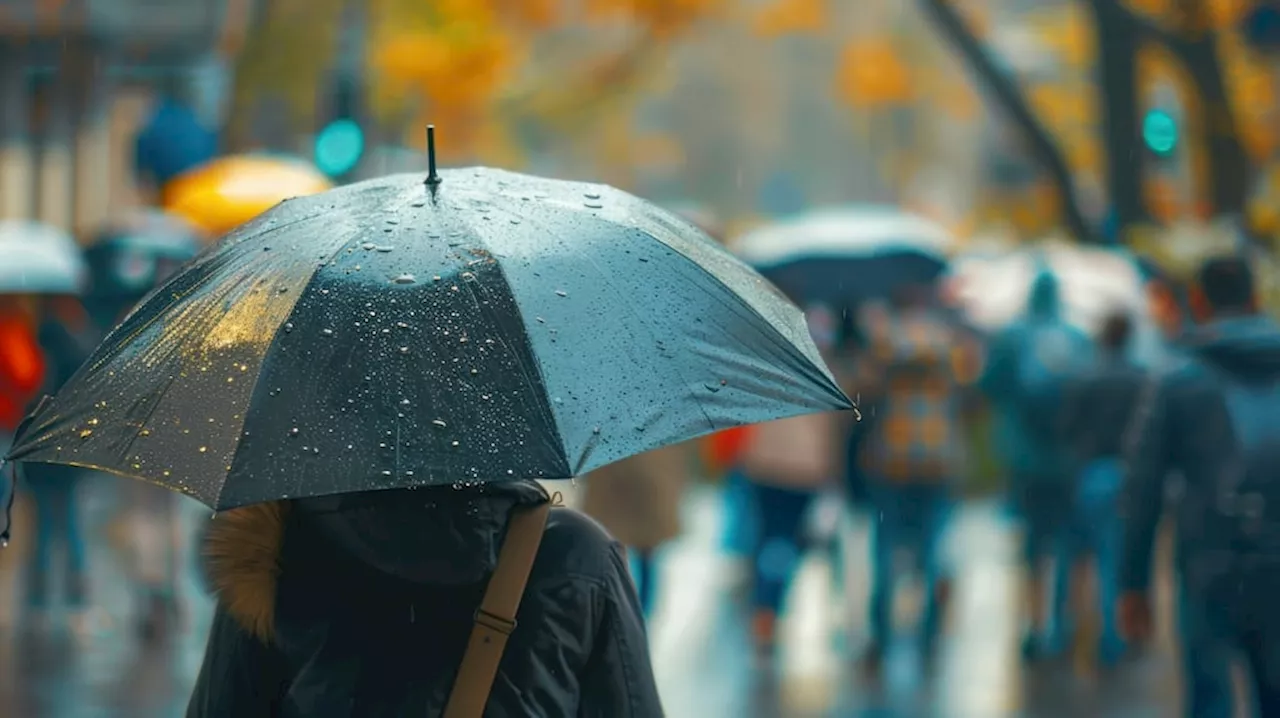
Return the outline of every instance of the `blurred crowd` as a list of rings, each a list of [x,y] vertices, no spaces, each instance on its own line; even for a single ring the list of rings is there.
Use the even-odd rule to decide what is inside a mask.
[[[739,250],[804,311],[814,346],[859,408],[854,415],[810,414],[731,430],[620,461],[584,479],[582,507],[631,550],[640,606],[651,612],[659,586],[661,548],[681,534],[682,497],[695,481],[722,481],[726,526],[723,551],[740,560],[752,638],[763,661],[772,656],[797,567],[809,553],[828,553],[843,565],[842,520],[822,520],[820,508],[837,496],[844,516],[869,516],[873,535],[867,562],[872,583],[862,667],[876,673],[895,639],[895,589],[910,575],[923,579],[924,599],[916,633],[926,661],[946,639],[948,610],[957,579],[942,550],[957,505],[975,495],[999,493],[1022,531],[1024,659],[1033,662],[1062,656],[1080,643],[1089,616],[1101,621],[1090,648],[1099,667],[1111,667],[1142,648],[1152,631],[1152,562],[1163,506],[1177,510],[1175,571],[1190,716],[1231,714],[1231,655],[1239,648],[1253,668],[1257,703],[1280,711],[1280,665],[1270,601],[1280,536],[1269,513],[1269,468],[1280,458],[1280,329],[1260,312],[1252,263],[1237,254],[1210,257],[1184,282],[1125,257],[1126,273],[1114,274],[1117,253],[1090,253],[1052,245],[1013,249],[994,257],[946,258],[921,277],[885,257],[931,254],[902,232],[876,240],[873,253],[841,245],[764,260]],[[27,225],[3,227],[2,242],[63,252],[59,262],[18,266],[38,253],[14,251],[13,283],[0,288],[0,431],[10,437],[38,397],[55,392],[88,358],[101,338],[128,317],[129,309],[200,251],[207,238],[234,227],[285,196],[323,190],[328,182],[294,162],[262,157],[217,158],[210,147],[156,138],[181,112],[161,107],[153,129],[138,140],[157,198],[154,211],[113,224],[82,244]],[[31,547],[22,566],[4,565],[3,621],[33,627],[49,621],[59,603],[74,623],[96,620],[77,489],[94,468],[30,464],[9,499],[30,525]],[[139,636],[151,641],[185,625],[180,575],[198,561],[173,493],[135,481],[121,481],[112,542],[131,569]],[[714,236],[722,233],[714,218],[695,207],[684,214]],[[795,267],[816,257],[824,269],[799,271],[800,283],[768,267]],[[857,285],[862,293],[827,297],[818,289]],[[850,273],[841,279],[820,276],[833,267]]]

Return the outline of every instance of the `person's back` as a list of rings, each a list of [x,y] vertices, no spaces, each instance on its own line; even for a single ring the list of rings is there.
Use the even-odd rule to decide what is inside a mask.
[[[1094,365],[1069,386],[1063,432],[1077,463],[1083,465],[1095,460],[1120,457],[1123,453],[1126,435],[1134,418],[1148,375],[1128,354],[1133,327],[1126,315],[1113,315],[1105,322],[1099,341],[1099,352]]]
[[[548,501],[545,491],[533,482],[519,482],[461,489],[425,488],[266,504],[220,513],[206,541],[210,579],[218,595],[218,610],[201,674],[187,716],[278,716],[283,717],[440,715],[447,703],[488,578],[496,563],[512,510]],[[594,522],[569,509],[553,509],[487,704],[485,716],[662,716],[650,664],[643,621],[620,547]]]
[[[1061,314],[1058,282],[1050,272],[1043,272],[1034,282],[1028,301],[1027,315],[1019,322],[1007,328],[996,337],[989,352],[988,363],[979,384],[996,406],[999,431],[1005,460],[1016,483],[1038,482],[1065,478],[1066,448],[1061,432],[1064,386],[1085,367],[1092,350],[1088,337],[1065,321]]]
[[[1257,312],[1252,275],[1246,258],[1228,257],[1209,260],[1199,273],[1199,313],[1207,322],[1186,340],[1183,363],[1152,385],[1139,411],[1139,428],[1126,455],[1128,468],[1123,505],[1126,511],[1125,542],[1120,575],[1125,595],[1121,603],[1121,619],[1129,635],[1144,640],[1151,632],[1152,555],[1168,476],[1175,471],[1182,475],[1183,489],[1178,502],[1176,555],[1179,617],[1187,695],[1186,716],[1232,714],[1231,654],[1238,651],[1249,664],[1259,715],[1280,715],[1280,620],[1273,609],[1280,588],[1280,325]]]

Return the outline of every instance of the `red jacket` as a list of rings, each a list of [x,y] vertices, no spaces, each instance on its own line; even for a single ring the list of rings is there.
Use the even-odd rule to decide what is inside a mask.
[[[25,415],[27,407],[37,397],[45,379],[45,359],[32,328],[21,316],[0,316],[0,431],[13,432]]]

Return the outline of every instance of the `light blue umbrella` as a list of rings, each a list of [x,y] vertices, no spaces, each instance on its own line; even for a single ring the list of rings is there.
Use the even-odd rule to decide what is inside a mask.
[[[71,235],[50,225],[29,221],[0,221],[0,294],[78,294],[84,289],[87,278],[87,267],[79,247]]]

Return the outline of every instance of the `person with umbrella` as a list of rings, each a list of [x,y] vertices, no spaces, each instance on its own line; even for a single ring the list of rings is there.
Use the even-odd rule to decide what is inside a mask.
[[[44,391],[55,391],[80,367],[96,338],[82,306],[76,297],[84,285],[85,267],[78,247],[70,236],[48,225],[13,221],[0,225],[0,296],[4,307],[6,383],[10,390],[4,401],[10,416],[36,398],[30,391],[36,381]],[[55,573],[54,551],[62,545],[65,606],[80,618],[88,607],[87,553],[76,503],[76,490],[84,472],[75,466],[33,465],[23,471],[24,483],[34,501],[36,529],[33,550],[25,572],[25,606],[31,618],[43,621],[48,617],[52,593],[50,582]]]
[[[118,324],[135,304],[199,252],[201,244],[197,229],[177,217],[152,211],[138,214],[104,227],[84,253],[91,275],[85,303],[103,335]],[[138,630],[145,640],[151,640],[163,634],[166,627],[181,620],[178,561],[185,543],[176,494],[142,482],[128,481],[123,484],[131,550],[132,583],[140,593],[137,600]]]
[[[895,558],[900,549],[909,549],[925,577],[925,602],[921,623],[921,639],[926,656],[931,656],[942,628],[952,584],[941,558],[941,544],[949,519],[963,454],[954,348],[960,343],[958,333],[935,305],[935,298],[929,286],[909,285],[899,291],[892,311],[868,312],[863,325],[868,339],[864,375],[875,375],[875,381],[863,384],[864,412],[872,415],[859,464],[867,478],[866,493],[874,520],[871,558],[873,581],[870,605],[871,644],[864,658],[867,668],[878,669],[892,638],[892,606],[896,579]]]
[[[536,481],[581,475],[625,457],[736,424],[850,407],[804,334],[800,314],[704,236],[658,209],[606,186],[552,181],[485,169],[434,172],[427,177],[401,175],[365,182],[283,204],[225,238],[139,307],[99,348],[87,370],[32,416],[8,457],[21,461],[73,461],[168,485],[218,509],[207,545],[219,605],[188,716],[435,714],[475,718],[485,714],[660,716],[641,612],[620,549],[594,522],[551,503]]]

